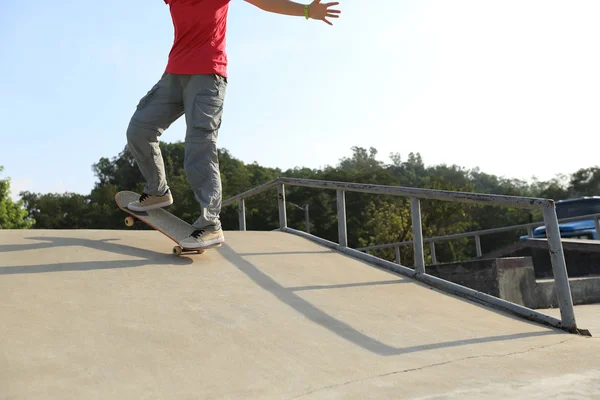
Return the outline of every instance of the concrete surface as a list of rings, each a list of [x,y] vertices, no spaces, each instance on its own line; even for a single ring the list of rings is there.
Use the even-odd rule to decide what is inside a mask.
[[[176,258],[170,254],[173,243],[155,231],[0,231],[0,344],[0,399],[293,399],[321,399],[522,398],[596,398],[600,392],[600,343],[597,338],[587,338],[544,327],[471,303],[337,253],[295,235],[278,232],[226,232],[227,245],[204,254]]]
[[[600,337],[600,304],[591,304],[587,305],[578,305],[574,307],[575,315],[578,325],[585,326],[591,333],[595,337]],[[560,318],[560,310],[556,308],[537,310],[548,315]],[[600,358],[600,353],[596,355]],[[600,392],[599,397],[600,399]]]

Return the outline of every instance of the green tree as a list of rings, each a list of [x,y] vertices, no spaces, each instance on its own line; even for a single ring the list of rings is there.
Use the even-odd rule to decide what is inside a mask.
[[[560,174],[554,178],[549,181],[543,181],[541,182],[536,179],[533,180],[531,187],[532,196],[552,199],[557,200],[565,199],[569,197],[568,182],[570,178],[562,174]],[[538,217],[541,218],[541,215]]]
[[[351,158],[343,158],[340,162],[338,167],[340,170],[354,172],[360,172],[364,173],[366,171],[379,169],[384,164],[376,159],[377,151],[375,148],[371,147],[368,152],[363,148],[354,146],[352,149],[353,153]]]
[[[423,232],[424,237],[442,236],[468,232],[474,225],[473,217],[474,205],[450,201],[428,200],[421,200]],[[423,180],[422,187],[429,189],[450,191],[473,192],[473,185],[463,169],[455,165],[451,166],[440,165],[426,169],[427,173]],[[465,238],[442,241],[435,244],[437,262],[446,262],[459,261],[471,258],[475,255],[474,246]],[[431,251],[428,245],[425,250],[426,255],[431,259]]]
[[[579,170],[573,174],[569,183],[568,191],[570,196],[573,197],[600,195],[600,167],[595,167],[591,168],[587,168]]]
[[[350,156],[341,158],[337,164],[315,169],[301,167],[285,170],[263,167],[256,162],[245,163],[234,157],[227,149],[219,149],[219,160],[224,200],[281,176],[299,178],[436,189],[441,190],[552,198],[558,200],[569,197],[600,194],[600,167],[581,169],[569,176],[558,176],[552,180],[541,182],[534,179],[531,183],[484,173],[477,168],[469,170],[456,165],[426,165],[420,154],[411,152],[405,160],[397,153],[389,153],[391,163],[387,164],[377,159],[377,148],[352,147]],[[126,147],[115,158],[102,158],[92,167],[98,181],[89,195],[69,194],[37,194],[26,192],[21,194],[30,219],[37,219],[36,228],[60,229],[65,228],[122,229],[124,215],[114,204],[114,195],[121,190],[143,191],[143,179],[131,154]],[[412,240],[412,231],[409,198],[399,196],[346,192],[346,212],[349,246],[357,247]],[[520,209],[469,204],[447,201],[421,200],[421,207],[424,237],[431,237],[542,220],[540,213]],[[336,191],[288,186],[285,191],[288,202],[309,206],[311,234],[333,241],[338,241]],[[161,143],[160,147],[164,159],[167,178],[176,201],[168,210],[186,221],[193,222],[199,215],[199,206],[188,184],[184,168],[185,149],[183,142]],[[273,230],[279,226],[275,188],[245,200],[246,212],[246,225],[249,230]],[[474,239],[461,239],[436,243],[436,255],[439,262],[446,262],[475,257]],[[517,240],[525,231],[482,236],[481,242],[484,253]],[[238,230],[238,204],[222,208],[221,219],[225,230]],[[305,230],[305,213],[288,204],[288,227]],[[403,246],[401,257],[406,266],[412,264],[412,246]],[[396,258],[392,248],[375,254],[390,260]],[[426,260],[432,260],[428,245],[425,250]],[[139,229],[151,229],[140,223]]]
[[[92,227],[90,216],[89,199],[85,196],[78,194],[70,193],[58,194],[54,193],[42,194],[31,193],[27,191],[20,194],[25,205],[28,215],[36,221],[35,229],[80,229]]]
[[[10,178],[0,180],[0,229],[26,229],[31,227],[35,222],[32,218],[27,218],[28,212],[23,207],[23,201],[21,200],[15,203],[10,196]],[[0,174],[4,170],[3,166],[0,166]]]
[[[366,222],[364,234],[358,240],[358,247],[366,247],[381,244],[409,241],[413,239],[410,206],[410,202],[404,198],[398,198],[391,201],[384,201],[378,205],[372,202],[367,207],[365,211]],[[411,246],[400,246],[400,254],[402,265],[413,265],[414,257]],[[377,249],[370,252],[372,255],[392,261],[396,258],[395,248],[388,248],[386,249]]]

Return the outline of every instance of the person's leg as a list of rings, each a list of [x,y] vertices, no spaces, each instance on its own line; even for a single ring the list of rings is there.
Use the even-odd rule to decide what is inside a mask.
[[[165,73],[161,78],[140,101],[130,121],[127,133],[128,148],[132,154],[146,182],[143,195],[136,201],[127,206],[134,211],[142,211],[170,205],[173,201],[166,179],[163,160],[159,145],[158,137],[174,122],[184,113],[181,80],[179,76]]]
[[[184,102],[187,127],[185,142],[185,158],[184,165],[187,179],[200,207],[200,217],[192,224],[198,230],[189,238],[181,243],[183,247],[204,247],[224,241],[219,215],[221,210],[222,192],[217,146],[218,131],[221,125],[227,82],[226,78],[218,75],[205,74],[189,76],[184,89]]]

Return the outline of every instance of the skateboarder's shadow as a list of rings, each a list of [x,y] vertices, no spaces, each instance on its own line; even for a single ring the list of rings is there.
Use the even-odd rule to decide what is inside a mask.
[[[88,261],[58,262],[39,265],[14,266],[0,267],[0,275],[36,273],[52,272],[96,270],[138,267],[148,265],[188,265],[193,263],[193,259],[186,257],[175,257],[170,254],[160,253],[154,251],[112,242],[120,239],[101,239],[97,240],[66,237],[57,237],[41,236],[39,237],[29,237],[25,239],[39,241],[38,243],[7,245],[0,245],[0,253],[33,250],[40,250],[59,247],[63,247],[68,256],[60,259],[90,259],[89,252],[93,250],[119,254],[129,257],[134,257],[139,259],[100,261]],[[42,259],[44,255],[42,251],[39,255]],[[39,257],[31,256],[35,259]]]

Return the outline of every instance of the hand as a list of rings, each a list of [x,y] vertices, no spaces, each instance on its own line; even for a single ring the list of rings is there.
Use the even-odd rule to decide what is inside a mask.
[[[330,9],[330,7],[335,6],[339,4],[339,2],[321,3],[321,0],[314,0],[309,7],[309,18],[323,21],[330,25],[334,25],[325,18],[339,18],[340,10]]]

